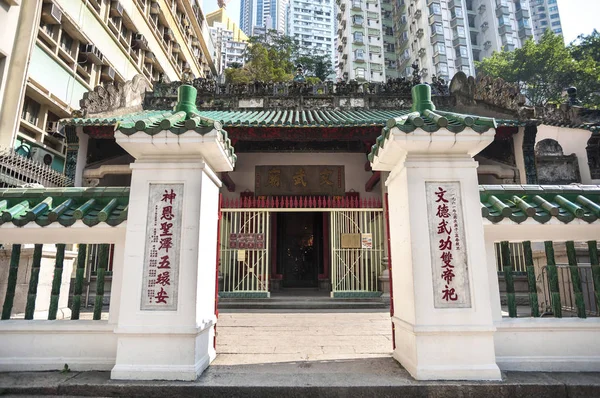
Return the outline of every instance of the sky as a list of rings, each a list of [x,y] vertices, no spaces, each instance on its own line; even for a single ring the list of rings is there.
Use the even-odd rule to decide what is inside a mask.
[[[595,29],[600,30],[600,0],[558,0],[558,5],[566,45],[575,40],[578,35],[583,34],[589,35]],[[227,5],[227,13],[234,21],[239,22],[240,0],[231,0]],[[204,0],[203,5],[203,9],[206,14],[218,9],[217,0]]]

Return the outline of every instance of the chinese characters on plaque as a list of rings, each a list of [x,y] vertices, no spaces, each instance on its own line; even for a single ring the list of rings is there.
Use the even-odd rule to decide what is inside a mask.
[[[426,182],[426,186],[429,232],[431,244],[434,297],[434,308],[470,308],[471,306],[465,236],[459,182]]]
[[[276,165],[274,166],[256,166],[255,173],[255,191],[257,196],[300,195],[316,195],[345,196],[344,171],[344,166],[308,166],[304,165],[292,166],[284,166]]]
[[[177,310],[179,258],[182,216],[183,190],[183,184],[150,184],[148,215],[146,234],[146,243],[144,261],[141,310]]]
[[[260,233],[256,234],[246,233],[229,233],[229,248],[234,249],[254,249],[261,250],[265,248],[264,234]]]

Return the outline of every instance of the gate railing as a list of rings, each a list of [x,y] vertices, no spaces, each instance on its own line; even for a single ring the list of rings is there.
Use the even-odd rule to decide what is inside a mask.
[[[382,209],[346,209],[331,211],[330,233],[332,274],[332,297],[372,297],[381,295],[378,286],[378,279],[382,270],[382,259],[384,255],[384,238],[383,234],[384,222],[384,215]]]
[[[222,286],[218,295],[222,297],[252,298],[269,297],[269,252],[267,243],[269,239],[269,212],[265,210],[244,210],[222,209],[220,233],[220,272],[222,279]]]
[[[519,310],[518,294],[515,289],[513,261],[510,243],[506,241],[500,242],[503,272],[506,285],[507,308],[509,317],[516,318],[520,311],[522,317],[526,311],[533,317],[548,316],[553,316],[557,318],[568,317],[574,317],[585,318],[589,316],[600,316],[600,267],[597,241],[591,239],[577,249],[574,241],[568,241],[564,243],[567,252],[560,257],[566,256],[567,264],[557,264],[555,250],[557,243],[550,241],[545,241],[543,245],[545,259],[534,261],[534,252],[531,241],[522,242],[523,254],[527,279],[529,311]]]

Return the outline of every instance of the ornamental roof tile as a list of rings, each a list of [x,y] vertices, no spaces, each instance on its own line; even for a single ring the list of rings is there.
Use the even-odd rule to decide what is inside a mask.
[[[0,189],[0,225],[11,223],[17,226],[21,227],[32,222],[42,227],[55,223],[65,226],[70,226],[79,220],[89,227],[102,223],[114,226],[121,224],[127,217],[129,197],[129,188],[119,188],[107,187],[105,188],[18,188]]]
[[[0,227],[11,223],[20,228],[32,222],[42,227],[55,223],[68,227],[80,220],[87,226],[93,226],[103,222],[111,226],[117,226],[127,219],[130,188],[106,187],[108,188],[18,188],[0,189]],[[482,216],[494,224],[508,220],[518,223],[531,219],[544,224],[554,218],[564,223],[579,219],[589,223],[600,222],[600,185],[540,186],[536,185],[481,185],[479,188]]]
[[[577,218],[589,223],[595,222],[600,219],[600,185],[571,185],[565,186],[547,185],[543,186],[535,185],[481,185],[480,194],[482,217],[494,223],[510,220],[517,223],[522,223],[530,218],[540,223],[545,223],[555,218],[564,223],[569,223]]]

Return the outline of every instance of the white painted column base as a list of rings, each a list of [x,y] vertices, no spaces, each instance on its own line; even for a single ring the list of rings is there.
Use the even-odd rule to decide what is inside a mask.
[[[479,328],[471,326],[460,327],[456,326],[449,330],[446,326],[414,327],[395,317],[391,317],[395,327],[396,350],[393,351],[393,356],[416,380],[501,380],[501,373],[495,361],[495,355],[493,343],[495,329],[486,326]]]
[[[127,330],[118,329],[114,332],[119,335],[119,348],[117,356],[117,363],[111,371],[111,379],[126,380],[170,380],[195,381],[217,356],[213,347],[214,337],[214,324],[211,320],[208,324],[190,333],[182,330],[165,331],[161,334],[154,331],[150,333],[137,332],[133,330]],[[156,358],[160,358],[161,362],[157,362]]]

